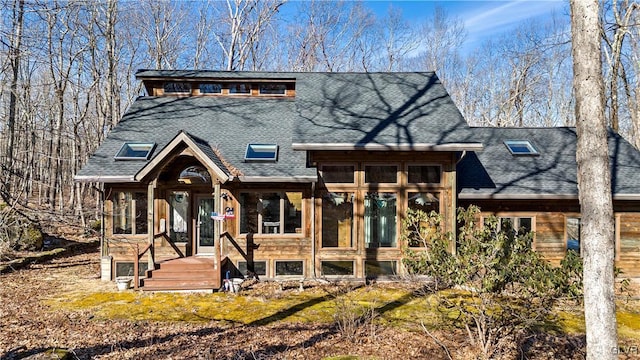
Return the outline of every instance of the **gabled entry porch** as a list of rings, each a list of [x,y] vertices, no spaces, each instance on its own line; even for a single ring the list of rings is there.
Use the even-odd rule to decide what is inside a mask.
[[[229,180],[230,174],[207,143],[181,131],[166,147],[136,175],[136,180],[142,183],[147,183],[147,192],[149,207],[148,215],[149,229],[148,241],[150,248],[147,258],[148,268],[145,279],[141,284],[144,290],[215,290],[221,288],[223,262],[220,257],[220,246],[219,241],[222,230],[222,222],[217,220],[223,212],[223,203],[221,185]]]

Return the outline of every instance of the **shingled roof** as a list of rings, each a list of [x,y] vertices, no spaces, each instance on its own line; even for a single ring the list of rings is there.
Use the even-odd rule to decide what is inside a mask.
[[[208,145],[230,165],[242,173],[245,181],[255,181],[261,178],[301,179],[314,180],[316,175],[315,169],[306,167],[306,152],[294,150],[349,148],[363,148],[375,150],[419,149],[424,150],[480,150],[482,145],[473,139],[473,134],[434,73],[286,73],[146,70],[138,72],[137,77],[144,80],[169,78],[174,79],[214,78],[219,79],[296,79],[296,97],[264,98],[225,96],[161,97],[145,96],[137,99],[76,177],[78,181],[133,182],[136,175],[145,165],[146,161],[119,161],[112,158],[124,142],[155,142],[156,148],[149,162],[181,131],[200,139],[199,146]],[[274,143],[279,145],[278,161],[274,163],[244,162],[245,147],[250,143]]]
[[[481,199],[486,198],[505,199],[578,198],[576,151],[577,138],[575,128],[564,127],[544,128],[496,128],[485,127],[471,129],[484,146],[483,152],[468,152],[458,164],[458,190],[460,199]],[[612,170],[612,190],[616,199],[640,199],[640,152],[618,134],[609,132],[609,146]],[[504,143],[510,140],[527,140],[537,149],[538,154],[530,155],[512,155]]]

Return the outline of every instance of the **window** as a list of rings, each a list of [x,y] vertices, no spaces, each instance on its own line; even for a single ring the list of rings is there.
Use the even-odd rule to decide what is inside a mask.
[[[232,94],[251,94],[251,85],[248,83],[232,83],[230,84],[229,85],[229,93]]]
[[[124,143],[114,158],[117,160],[147,160],[155,147],[155,143]]]
[[[170,196],[170,212],[169,233],[171,241],[176,242],[189,242],[188,233],[188,225],[189,193],[184,191],[174,191]]]
[[[263,193],[240,193],[241,216],[240,223],[242,233],[280,234],[295,233],[302,233],[302,192],[265,192]]]
[[[211,183],[211,178],[209,172],[205,168],[201,166],[190,166],[181,171],[178,178],[178,182],[187,184],[202,183]]]
[[[199,86],[199,90],[201,94],[221,94],[222,92],[222,85],[218,83],[200,83]]]
[[[304,270],[303,261],[276,261],[275,264],[276,269],[275,274],[277,276],[304,276]]]
[[[366,260],[365,263],[365,275],[367,278],[383,276],[392,276],[397,274],[397,261],[374,261]]]
[[[428,192],[424,193],[410,192],[408,194],[408,208],[415,211],[418,210],[422,211],[427,214],[430,214],[431,212],[440,213],[440,194]],[[420,225],[421,229],[411,229],[414,232],[407,242],[410,247],[426,247],[425,239],[421,238],[417,233],[419,231],[424,236],[428,236],[431,232],[426,230],[429,228],[429,224],[425,223]],[[435,227],[431,230],[435,231]]]
[[[575,251],[581,253],[580,231],[581,225],[581,218],[567,217],[566,220],[566,237],[567,241],[566,243],[567,247],[567,251]]]
[[[322,261],[321,266],[322,276],[352,276],[354,273],[354,261]]]
[[[394,193],[379,193],[371,192],[366,194],[364,202],[365,207],[364,220],[364,233],[365,245],[367,248],[396,247],[396,213],[397,195]]]
[[[324,183],[348,183],[350,184],[354,183],[354,178],[355,166],[351,165],[333,165],[329,166],[321,166],[321,177]]]
[[[259,88],[259,93],[262,95],[286,95],[286,85],[284,84],[261,84]]]
[[[254,261],[253,264],[254,268],[253,270],[256,275],[261,276],[266,276],[266,261]],[[247,262],[245,261],[239,261],[238,264],[238,269],[243,275],[248,273],[249,267],[248,269]]]
[[[244,161],[277,161],[278,151],[278,144],[248,144],[246,149]]]
[[[365,183],[397,183],[397,166],[393,165],[365,165]]]
[[[115,273],[115,277],[126,276],[134,276],[134,262],[116,262]],[[143,277],[146,276],[146,272],[148,269],[148,262],[138,262],[138,275]]]
[[[537,155],[539,154],[535,147],[527,140],[509,140],[504,142],[508,149],[512,155]]]
[[[353,247],[354,205],[354,193],[342,192],[325,194],[322,199],[322,247]]]
[[[435,184],[439,184],[441,181],[441,167],[437,165],[408,165],[408,183],[419,184],[426,184],[430,183]]]
[[[524,234],[532,231],[532,217],[499,217],[499,229],[502,231],[514,231],[518,233]]]
[[[164,83],[164,93],[167,94],[190,93],[191,91],[191,84],[187,82],[168,82]]]
[[[147,209],[147,197],[146,193],[140,192],[123,192],[115,192],[112,199],[113,203],[113,234],[128,234],[132,235],[141,234],[145,234],[148,232]]]

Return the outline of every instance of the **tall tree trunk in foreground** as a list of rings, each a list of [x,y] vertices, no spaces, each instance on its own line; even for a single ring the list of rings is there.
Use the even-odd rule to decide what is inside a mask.
[[[604,109],[604,84],[602,70],[601,49],[598,18],[598,0],[571,0],[572,49],[574,76],[573,84],[576,100],[577,154],[579,197],[582,217],[581,236],[583,247],[584,273],[584,307],[586,326],[587,360],[616,359],[617,339],[614,287],[614,231],[609,157],[608,152],[606,119]]]

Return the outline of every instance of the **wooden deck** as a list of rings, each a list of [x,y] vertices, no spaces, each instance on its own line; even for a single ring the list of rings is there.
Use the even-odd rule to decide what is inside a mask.
[[[168,291],[191,290],[199,290],[216,291],[221,288],[221,280],[220,265],[217,270],[214,267],[214,258],[193,256],[164,261],[160,263],[158,269],[147,271],[147,278],[143,280],[143,284],[141,288],[144,291]]]

